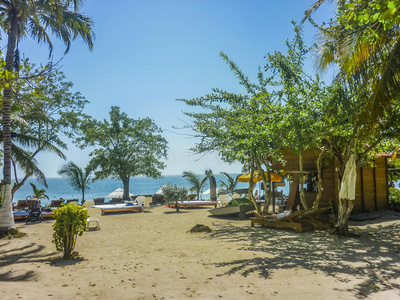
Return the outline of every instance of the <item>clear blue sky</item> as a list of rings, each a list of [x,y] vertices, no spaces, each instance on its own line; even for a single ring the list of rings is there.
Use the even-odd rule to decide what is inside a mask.
[[[219,161],[216,154],[207,156],[198,162],[189,149],[196,141],[183,135],[184,131],[174,130],[172,126],[181,126],[190,121],[182,112],[191,109],[174,99],[199,97],[208,93],[215,87],[238,93],[243,92],[236,79],[219,55],[220,50],[224,52],[252,79],[256,79],[257,67],[265,65],[265,55],[270,52],[285,51],[284,41],[293,36],[292,19],[299,21],[314,0],[282,0],[278,1],[256,0],[175,0],[140,1],[134,0],[87,0],[82,11],[93,19],[96,39],[91,53],[79,38],[73,43],[70,51],[62,60],[62,69],[68,80],[74,82],[74,91],[80,91],[90,102],[84,111],[97,119],[107,118],[112,105],[120,106],[131,118],[150,117],[164,130],[164,135],[169,142],[170,154],[164,174],[181,174],[184,169],[202,173],[209,167],[216,173],[222,171],[237,173],[241,171],[240,164],[229,165]],[[36,63],[47,63],[49,50],[28,38],[20,44],[20,51]],[[58,168],[65,162],[52,155],[43,154],[38,157],[40,166],[48,177],[56,177]],[[79,150],[70,143],[66,156],[83,167],[89,162],[88,150]],[[325,5],[314,16],[317,21],[326,20],[334,15],[331,7]],[[62,58],[65,47],[54,39],[54,62]],[[315,30],[308,22],[305,26],[305,39],[310,44],[314,41]],[[313,71],[311,59],[306,69]]]

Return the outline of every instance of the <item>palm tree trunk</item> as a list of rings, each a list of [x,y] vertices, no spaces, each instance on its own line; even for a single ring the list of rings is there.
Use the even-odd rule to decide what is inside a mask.
[[[8,36],[8,40],[6,58],[6,84],[3,92],[2,123],[3,127],[4,159],[3,169],[4,183],[4,191],[2,191],[3,200],[3,204],[0,210],[0,231],[8,231],[16,229],[13,216],[12,207],[12,196],[11,192],[12,188],[11,183],[11,139],[10,116],[12,98],[11,77],[14,66],[14,54],[17,37],[17,23],[16,19],[11,19],[11,27]]]
[[[83,205],[85,201],[84,197],[85,193],[85,189],[83,187],[82,190],[82,198],[81,205]]]

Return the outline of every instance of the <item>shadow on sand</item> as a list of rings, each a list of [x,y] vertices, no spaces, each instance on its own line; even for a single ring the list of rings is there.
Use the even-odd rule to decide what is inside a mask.
[[[178,210],[180,211],[172,210],[174,211],[168,211],[163,213],[166,214],[176,214],[189,213],[186,211]]]
[[[228,267],[228,271],[220,275],[227,275],[238,273],[245,277],[251,273],[256,273],[265,278],[273,276],[274,270],[290,269],[298,267],[313,271],[320,271],[339,280],[348,281],[349,274],[362,280],[351,290],[357,298],[364,298],[376,292],[392,289],[398,289],[400,298],[400,239],[396,236],[400,231],[400,222],[390,225],[362,228],[353,225],[350,230],[358,238],[350,237],[339,238],[326,231],[320,231],[298,234],[291,231],[258,227],[238,227],[231,224],[218,226],[207,238],[216,238],[231,242],[247,244],[251,241],[250,246],[243,246],[240,250],[262,252],[272,254],[274,258],[257,257],[240,260],[229,261],[214,264],[218,267]]]
[[[36,243],[31,243],[23,247],[19,248],[10,249],[6,251],[0,251],[0,281],[24,281],[32,279],[35,275],[35,271],[19,272],[16,275],[15,272],[6,271],[4,267],[15,265],[23,263],[49,263],[49,256],[57,254],[57,252],[50,253],[46,253],[42,252],[45,248],[44,246],[35,244]]]

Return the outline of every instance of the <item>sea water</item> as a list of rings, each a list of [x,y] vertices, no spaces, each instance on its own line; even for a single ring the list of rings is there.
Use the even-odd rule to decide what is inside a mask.
[[[48,187],[47,188],[41,183],[34,179],[29,179],[14,195],[13,202],[26,199],[32,196],[32,188],[29,182],[35,184],[38,188],[47,190],[45,193],[50,199],[42,198],[42,206],[48,203],[52,200],[63,198],[64,199],[79,199],[79,203],[82,198],[81,191],[73,190],[64,178],[47,178]],[[135,177],[130,179],[130,193],[137,195],[152,195],[164,185],[170,183],[185,187],[189,189],[192,186],[188,180],[180,175],[167,175],[160,179],[156,179],[140,176]],[[99,180],[89,183],[90,189],[85,192],[85,200],[92,200],[95,198],[103,198],[118,188],[123,188],[122,181],[115,179],[106,179],[104,180]],[[219,188],[221,188],[220,180],[226,182],[226,177],[220,174],[215,174],[216,181]],[[278,187],[278,191],[283,190],[285,195],[289,195],[289,186],[287,182],[284,187]],[[238,189],[244,188],[248,188],[248,183],[239,182],[237,186]],[[203,192],[209,189],[209,183],[207,179],[203,188]],[[203,199],[208,199],[210,195],[201,195]],[[261,183],[257,183],[257,189],[261,190]],[[229,174],[232,176],[241,175],[239,174]],[[205,175],[199,175],[200,179]]]

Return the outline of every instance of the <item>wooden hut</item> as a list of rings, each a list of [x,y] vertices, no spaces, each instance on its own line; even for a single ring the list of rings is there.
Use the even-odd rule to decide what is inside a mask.
[[[357,166],[356,197],[354,204],[353,213],[371,212],[388,208],[389,197],[388,184],[387,161],[387,155],[376,156],[373,166]],[[337,210],[339,185],[338,176],[332,159],[325,159],[322,165],[322,197],[320,201],[319,207],[328,207],[333,203]],[[290,185],[290,191],[287,203],[287,209],[295,207],[300,204],[299,182],[298,178],[299,172],[299,160],[298,155],[285,151],[282,156],[286,162],[285,165],[277,162],[273,164],[273,170],[284,170],[294,178]],[[317,159],[319,150],[308,150],[303,153],[303,168],[306,178],[306,182],[304,186],[307,204],[311,207],[317,195],[316,179],[317,177]]]

